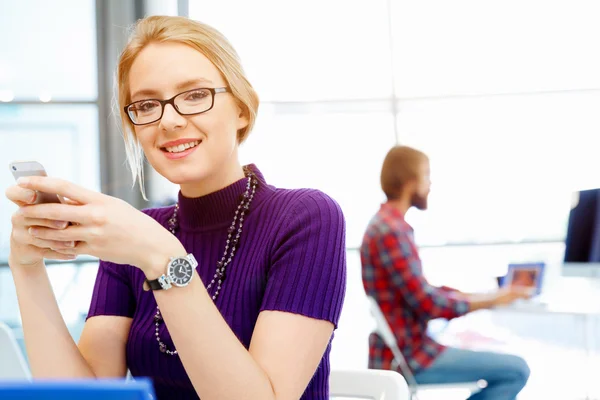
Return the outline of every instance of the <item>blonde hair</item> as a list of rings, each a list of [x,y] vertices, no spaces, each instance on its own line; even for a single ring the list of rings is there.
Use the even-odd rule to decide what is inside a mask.
[[[238,143],[242,143],[248,136],[252,129],[256,119],[259,103],[258,95],[246,77],[237,53],[227,39],[217,30],[205,24],[184,17],[168,16],[150,16],[138,21],[134,26],[128,42],[120,56],[117,71],[118,93],[118,102],[128,162],[131,169],[134,186],[137,178],[140,183],[140,189],[144,198],[146,198],[143,182],[143,170],[144,154],[135,134],[134,127],[124,110],[125,106],[131,102],[129,82],[129,73],[133,63],[141,51],[148,45],[152,43],[174,42],[185,44],[202,53],[219,71],[248,121],[248,125],[237,133]]]
[[[422,152],[413,148],[405,146],[394,146],[387,154],[384,160],[381,172],[381,185],[382,189],[389,200],[394,200],[399,198],[406,183],[411,180],[419,177],[419,168],[422,163],[428,161],[428,157]]]

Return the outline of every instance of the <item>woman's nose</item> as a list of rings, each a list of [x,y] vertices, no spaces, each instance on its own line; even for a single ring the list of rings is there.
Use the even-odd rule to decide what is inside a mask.
[[[161,127],[166,130],[174,130],[179,129],[183,127],[187,124],[187,119],[183,116],[179,114],[171,104],[166,104],[163,113],[160,123]]]

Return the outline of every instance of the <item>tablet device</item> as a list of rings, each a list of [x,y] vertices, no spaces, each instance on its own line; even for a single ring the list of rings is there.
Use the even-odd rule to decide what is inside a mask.
[[[509,263],[507,275],[502,279],[501,286],[519,286],[534,289],[534,295],[540,295],[542,291],[542,284],[545,264],[541,262],[535,263]]]

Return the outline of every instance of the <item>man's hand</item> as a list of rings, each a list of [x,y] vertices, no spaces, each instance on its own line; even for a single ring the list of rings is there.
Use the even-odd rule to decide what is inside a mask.
[[[520,299],[528,299],[532,297],[535,293],[535,288],[528,287],[510,286],[512,287],[501,288],[496,294],[494,301],[494,306],[503,306],[508,305]]]

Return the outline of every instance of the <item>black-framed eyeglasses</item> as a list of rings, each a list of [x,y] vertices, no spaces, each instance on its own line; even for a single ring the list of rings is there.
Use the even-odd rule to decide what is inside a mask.
[[[213,108],[215,94],[229,91],[228,87],[221,87],[219,88],[199,88],[186,91],[178,94],[167,100],[151,99],[147,99],[134,102],[124,107],[124,109],[130,120],[135,125],[144,125],[156,122],[162,118],[165,106],[170,103],[176,111],[181,115],[194,115],[206,112]]]

